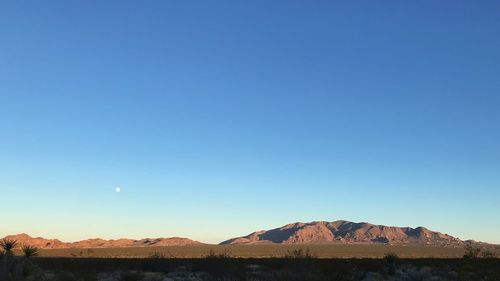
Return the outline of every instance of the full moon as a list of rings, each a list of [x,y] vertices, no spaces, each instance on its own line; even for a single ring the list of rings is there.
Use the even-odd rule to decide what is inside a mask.
[[[121,188],[120,187],[116,187],[115,190],[117,193],[121,192]]]

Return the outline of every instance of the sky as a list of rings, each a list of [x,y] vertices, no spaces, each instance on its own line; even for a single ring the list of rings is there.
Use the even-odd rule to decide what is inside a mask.
[[[135,238],[181,236],[211,243],[294,222],[345,220],[397,226],[425,227],[461,238],[500,243],[500,3],[496,1],[112,1],[1,1],[0,9],[0,236],[20,233],[72,241],[89,238]]]

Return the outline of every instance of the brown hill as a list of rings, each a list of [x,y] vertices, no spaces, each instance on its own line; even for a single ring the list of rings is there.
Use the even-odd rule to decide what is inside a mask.
[[[357,223],[339,220],[340,221],[328,222],[322,221],[306,223],[295,223],[286,225],[282,227],[266,231],[258,231],[245,236],[234,238],[223,242],[220,244],[249,244],[270,243],[293,244],[332,243],[369,243],[400,244],[418,244],[441,245],[462,245],[464,242],[457,238],[437,232],[431,231],[423,227],[412,228],[408,227],[397,227],[380,225],[376,225],[368,223]]]
[[[69,244],[56,239],[47,239],[39,237],[35,238],[23,233],[23,234],[14,235],[10,235],[3,238],[5,239],[16,240],[18,243],[18,245],[29,245],[34,246],[40,248],[68,248],[64,245]]]
[[[138,247],[161,246],[174,246],[195,245],[199,245],[203,243],[186,238],[175,237],[169,238],[160,238],[135,240],[131,239],[103,240],[105,239],[91,239],[68,243],[55,239],[47,239],[39,237],[35,238],[25,234],[20,234],[16,235],[11,235],[4,237],[13,240],[17,240],[19,245],[31,245],[43,249],[79,248],[105,248],[128,247]]]

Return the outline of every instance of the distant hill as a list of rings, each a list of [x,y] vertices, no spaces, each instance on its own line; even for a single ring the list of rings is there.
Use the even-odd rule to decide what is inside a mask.
[[[227,240],[220,244],[252,244],[269,243],[292,244],[333,243],[378,243],[399,245],[406,244],[441,245],[442,246],[463,245],[465,242],[449,235],[429,230],[423,227],[412,228],[408,227],[396,227],[392,226],[376,225],[364,222],[358,223],[340,220],[332,222],[321,221],[306,223],[299,222],[286,225],[282,227],[270,230],[257,231],[248,235]]]
[[[127,239],[107,240],[96,238],[98,239],[91,239],[68,243],[67,242],[63,242],[57,239],[47,239],[39,237],[35,238],[25,234],[19,234],[17,235],[11,235],[4,237],[8,239],[17,240],[19,245],[31,245],[43,249],[79,248],[105,248],[128,247],[139,247],[162,246],[173,246],[196,245],[200,245],[203,243],[186,238],[175,237],[169,238],[156,238],[150,239],[148,238],[139,240]]]

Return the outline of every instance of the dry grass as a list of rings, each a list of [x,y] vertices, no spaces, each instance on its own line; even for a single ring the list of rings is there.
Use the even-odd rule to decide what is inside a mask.
[[[82,249],[50,249],[40,250],[39,256],[44,257],[86,257],[109,258],[146,258],[154,256],[173,258],[201,258],[205,257],[211,253],[216,255],[226,253],[231,253],[231,257],[252,258],[268,258],[283,257],[291,252],[303,249],[308,249],[313,256],[320,258],[382,258],[388,253],[393,253],[402,258],[462,258],[465,252],[463,248],[427,246],[401,246],[379,245],[362,245],[358,244],[346,245],[325,244],[323,245],[207,245],[185,246],[154,247],[132,248]],[[500,254],[500,249],[495,249],[497,256]]]

